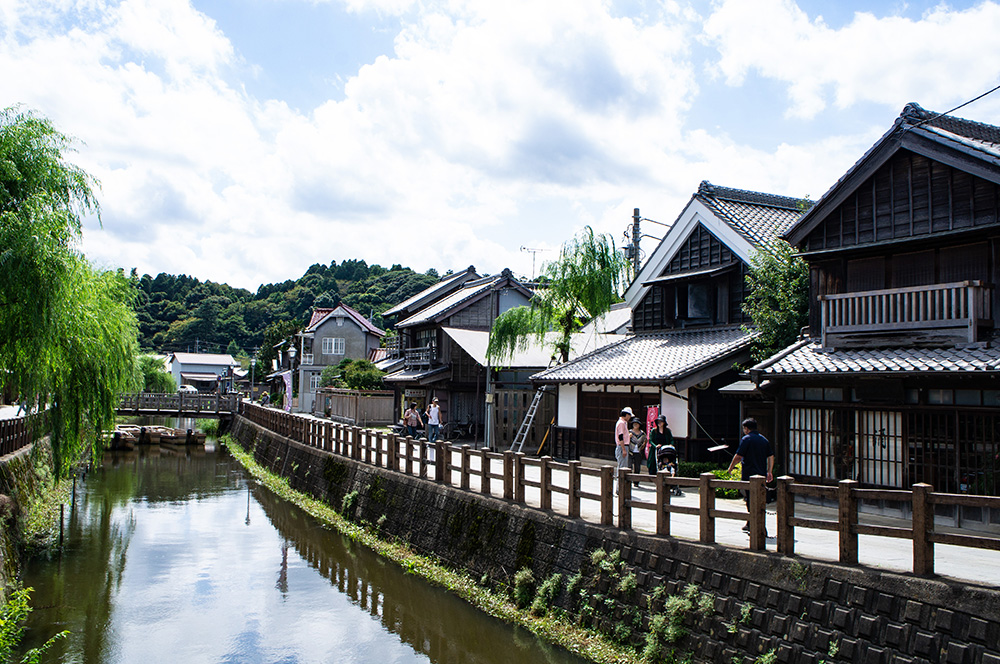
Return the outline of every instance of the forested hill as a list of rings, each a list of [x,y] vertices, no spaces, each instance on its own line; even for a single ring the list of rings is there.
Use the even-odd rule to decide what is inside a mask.
[[[256,294],[247,290],[183,275],[136,276],[139,290],[136,307],[142,348],[158,352],[181,351],[252,353],[255,348],[264,348],[269,340],[286,338],[293,329],[304,324],[314,306],[331,307],[343,302],[366,316],[373,315],[373,322],[382,328],[381,313],[437,281],[440,277],[434,269],[422,274],[396,264],[387,268],[352,259],[338,264],[334,260],[330,265],[314,264],[299,279],[260,286]]]

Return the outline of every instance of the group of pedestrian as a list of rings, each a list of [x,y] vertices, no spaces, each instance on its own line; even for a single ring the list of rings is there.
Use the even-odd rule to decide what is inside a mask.
[[[403,415],[403,421],[409,437],[417,438],[419,431],[423,430],[426,422],[427,438],[430,443],[435,443],[440,433],[441,417],[438,397],[434,397],[422,414],[418,408],[416,402],[411,402]]]
[[[635,416],[630,407],[624,407],[615,428],[616,456],[618,468],[631,468],[634,474],[641,473],[641,469],[644,464],[651,476],[662,470],[667,470],[672,477],[676,474],[676,448],[665,416],[659,415],[655,421],[655,426],[647,436],[641,420]],[[677,495],[683,495],[678,486],[672,491]]]

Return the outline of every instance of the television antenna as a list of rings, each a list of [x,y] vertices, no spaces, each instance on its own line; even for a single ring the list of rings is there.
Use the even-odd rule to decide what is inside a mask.
[[[527,252],[532,254],[532,273],[531,278],[534,282],[535,274],[535,258],[537,253],[545,251],[551,251],[548,249],[536,248],[532,248],[524,246],[520,246],[520,251]]]

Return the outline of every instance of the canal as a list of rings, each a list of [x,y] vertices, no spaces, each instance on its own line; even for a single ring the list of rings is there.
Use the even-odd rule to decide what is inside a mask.
[[[64,551],[52,559],[29,562],[23,583],[35,589],[25,647],[34,647],[50,635],[65,628],[71,635],[56,644],[46,661],[94,663],[209,663],[416,662],[497,664],[511,662],[580,663],[578,658],[479,612],[461,600],[420,580],[324,526],[254,482],[231,455],[210,443],[205,449],[165,446],[141,447],[133,452],[107,453],[102,464],[77,485],[75,507],[66,509]]]

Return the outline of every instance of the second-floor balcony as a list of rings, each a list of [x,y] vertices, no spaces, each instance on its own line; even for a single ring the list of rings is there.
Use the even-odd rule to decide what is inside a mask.
[[[437,354],[435,346],[426,346],[428,347],[414,348],[403,350],[404,358],[404,368],[409,369],[429,368],[437,363]]]
[[[977,280],[922,286],[878,290],[819,296],[821,312],[822,342],[824,347],[868,347],[884,345],[944,345],[970,343],[984,340],[992,328],[992,285]]]

